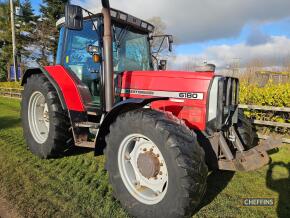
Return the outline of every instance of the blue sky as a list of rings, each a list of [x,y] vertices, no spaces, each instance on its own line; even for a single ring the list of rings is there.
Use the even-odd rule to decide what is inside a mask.
[[[36,0],[31,0],[31,1],[33,8],[37,14],[39,11],[39,7],[40,3],[38,3],[42,1]]]
[[[155,16],[159,16],[167,26],[168,33],[172,33],[175,38],[175,59],[170,60],[176,63],[174,65],[182,65],[194,59],[205,59],[214,63],[218,66],[223,68],[235,58],[241,59],[242,64],[245,65],[255,58],[263,60],[267,65],[272,66],[280,65],[285,59],[290,58],[290,0],[224,0],[220,1],[212,0],[145,0],[111,0],[111,6],[129,13],[144,19],[148,19]],[[71,0],[72,3],[91,9],[100,5],[98,0]],[[31,0],[35,11],[38,11],[40,1]]]

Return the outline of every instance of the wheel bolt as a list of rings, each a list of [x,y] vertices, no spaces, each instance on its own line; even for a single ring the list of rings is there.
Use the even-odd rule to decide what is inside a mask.
[[[161,170],[159,173],[159,175],[162,175],[163,174]]]
[[[146,152],[148,150],[145,148],[142,150]]]
[[[156,155],[157,159],[160,155],[158,154]]]
[[[150,150],[152,153],[153,149],[153,148],[151,148]]]

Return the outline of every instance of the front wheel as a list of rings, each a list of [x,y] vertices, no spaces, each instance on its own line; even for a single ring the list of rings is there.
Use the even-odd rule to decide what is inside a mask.
[[[121,203],[133,216],[140,217],[182,217],[190,214],[198,205],[202,198],[206,187],[207,167],[204,160],[204,151],[198,144],[194,133],[185,126],[163,113],[146,109],[141,109],[120,115],[110,128],[110,132],[105,139],[107,144],[106,153],[107,168],[115,196]]]

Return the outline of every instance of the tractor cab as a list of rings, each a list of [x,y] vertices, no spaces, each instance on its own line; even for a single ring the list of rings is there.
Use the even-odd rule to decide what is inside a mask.
[[[102,67],[103,51],[103,34],[104,26],[102,13],[96,14],[96,15],[84,17],[83,28],[79,30],[70,29],[65,26],[65,18],[61,18],[57,23],[60,32],[59,37],[59,41],[57,53],[57,64],[63,66],[74,73],[78,78],[89,90],[92,96],[86,96],[85,100],[91,97],[87,102],[91,108],[98,108],[102,105],[101,92],[101,88],[102,84],[101,80],[103,71]],[[125,71],[153,71],[153,66],[150,43],[150,34],[154,31],[154,26],[146,22],[120,11],[113,9],[111,9],[113,44],[113,62],[114,78],[116,79],[117,75]],[[97,59],[93,58],[91,49],[95,49],[93,51],[97,57]]]

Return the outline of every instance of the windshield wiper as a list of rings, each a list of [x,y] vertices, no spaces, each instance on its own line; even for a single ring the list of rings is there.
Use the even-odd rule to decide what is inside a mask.
[[[125,38],[128,33],[130,29],[130,27],[128,24],[126,27],[121,30],[117,37],[116,42],[118,49]]]

